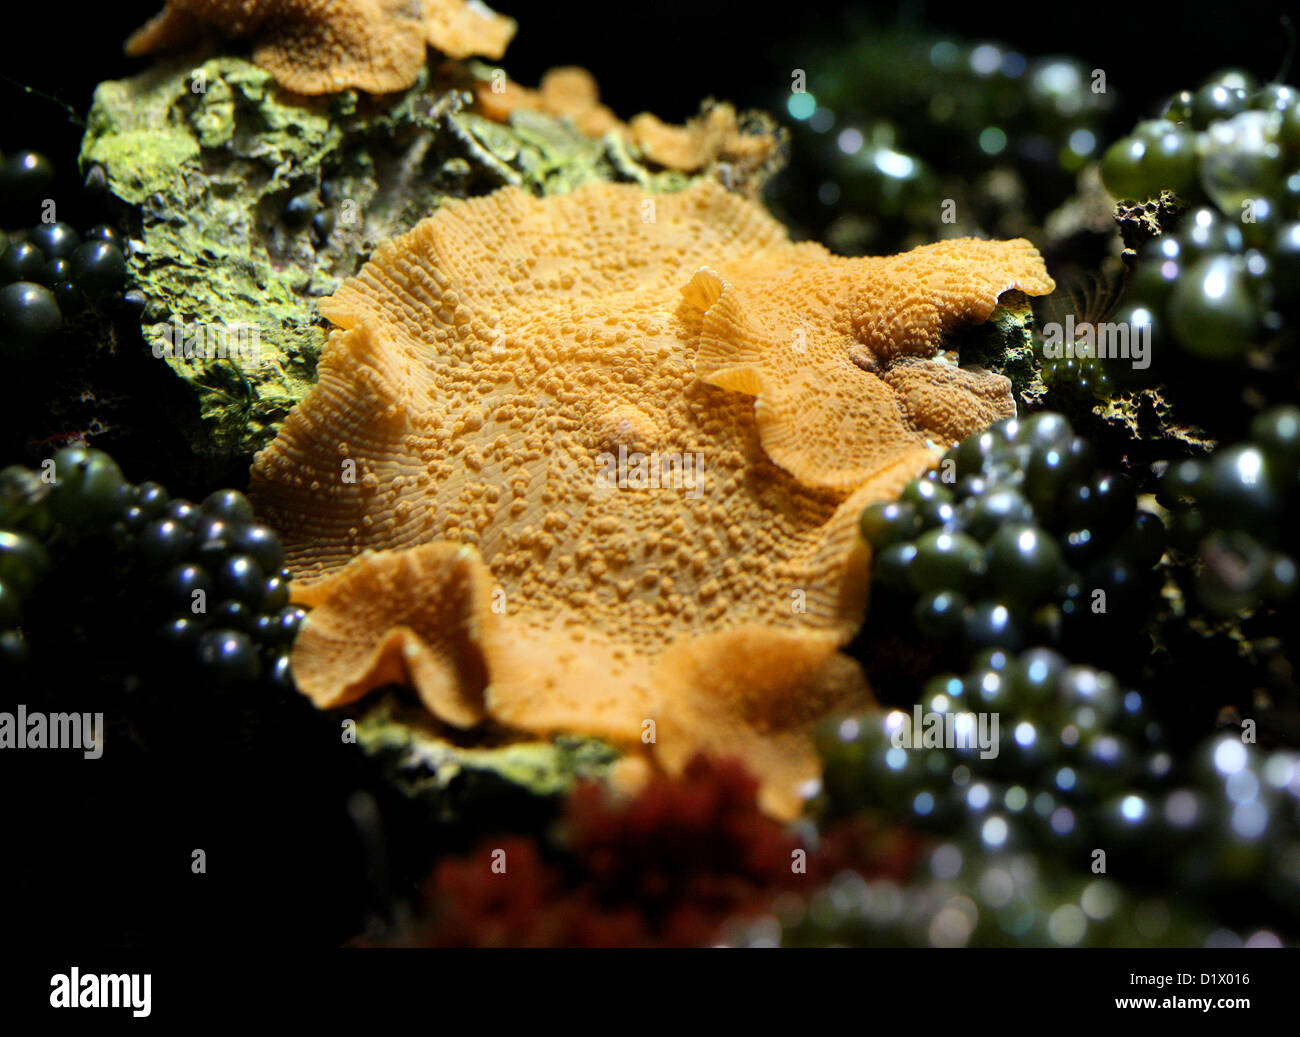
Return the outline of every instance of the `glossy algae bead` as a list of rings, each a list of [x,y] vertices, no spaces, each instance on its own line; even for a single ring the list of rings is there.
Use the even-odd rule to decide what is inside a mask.
[[[969,594],[978,588],[984,576],[983,550],[977,541],[963,533],[932,530],[923,535],[916,543],[916,556],[908,570],[909,582],[919,593],[947,589]]]
[[[1006,525],[989,540],[986,556],[989,583],[1004,597],[1031,604],[1049,594],[1059,581],[1062,567],[1061,552],[1054,538],[1042,530],[1028,525]]]
[[[913,506],[902,501],[874,503],[863,510],[860,520],[860,527],[863,537],[873,548],[878,550],[900,541],[913,539],[920,531],[920,524]]]
[[[1168,311],[1171,328],[1180,345],[1190,353],[1204,359],[1221,361],[1239,357],[1251,347],[1258,325],[1258,313],[1248,287],[1245,264],[1239,256],[1217,255],[1198,261],[1179,281],[1171,296]]]

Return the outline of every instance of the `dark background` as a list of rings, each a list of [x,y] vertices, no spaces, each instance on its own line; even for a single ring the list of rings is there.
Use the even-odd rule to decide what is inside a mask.
[[[251,709],[232,727],[230,705],[195,697],[190,688],[162,688],[147,714],[167,731],[192,731],[192,737],[154,740],[119,764],[85,762],[55,753],[8,753],[0,763],[8,823],[0,851],[0,884],[8,896],[3,941],[156,946],[166,943],[264,946],[337,943],[358,931],[383,881],[344,806],[355,789],[368,784],[380,806],[393,854],[412,862],[432,851],[419,820],[368,774],[303,700],[270,712]],[[650,4],[578,2],[546,4],[501,0],[495,6],[522,23],[504,65],[519,82],[534,84],[547,67],[574,62],[594,71],[608,104],[623,118],[647,108],[672,121],[687,117],[711,93],[746,106],[775,107],[788,89],[792,68],[803,67],[816,90],[816,43],[840,40],[868,18],[882,25],[906,19],[960,37],[1003,41],[1034,57],[1066,53],[1104,70],[1121,103],[1116,125],[1124,127],[1166,95],[1225,65],[1245,66],[1264,81],[1276,75],[1288,50],[1277,3],[1245,0],[1211,8],[1131,2],[1107,8],[1091,3],[862,4],[789,2],[764,7],[727,0],[655,0]],[[159,8],[160,0],[126,0],[116,4],[28,5],[24,32],[7,18],[0,68],[0,151],[31,147],[47,152],[60,170],[61,217],[81,226],[74,156],[82,130],[57,101],[84,117],[95,83],[145,68],[121,54],[121,41]],[[92,697],[83,706],[69,682],[52,673],[44,686],[20,693],[32,710],[115,708]],[[130,617],[117,617],[118,631],[89,616],[106,644],[130,644]],[[207,847],[213,874],[197,882],[189,876],[189,849]]]
[[[533,0],[497,0],[495,8],[518,19],[521,28],[502,63],[517,81],[533,85],[547,68],[563,64],[583,64],[596,75],[607,103],[623,118],[646,109],[675,122],[695,112],[702,97],[712,94],[748,106],[771,107],[788,87],[791,69],[804,66],[816,91],[815,43],[843,39],[856,25],[912,22],[964,37],[1006,42],[1033,56],[1067,53],[1104,70],[1121,103],[1118,126],[1150,109],[1164,94],[1195,84],[1212,70],[1229,64],[1247,67],[1265,82],[1276,74],[1287,53],[1287,38],[1279,17],[1285,6],[1281,0],[1236,0],[1228,5],[1134,2],[1103,4],[1079,0],[1033,5],[1003,0],[957,4],[910,2],[856,3],[810,0],[749,4],[726,0],[655,0],[646,4],[583,0],[541,5]],[[0,69],[0,149],[13,149],[35,139],[57,155],[74,153],[81,132],[58,105],[23,92],[18,83],[51,95],[84,116],[96,82],[142,70],[148,61],[127,59],[120,42],[161,7],[161,0],[123,0],[117,4],[27,5],[22,13],[30,20],[26,32],[17,33],[8,19]]]

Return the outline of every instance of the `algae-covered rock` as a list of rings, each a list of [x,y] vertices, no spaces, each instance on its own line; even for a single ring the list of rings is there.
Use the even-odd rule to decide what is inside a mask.
[[[1006,376],[1012,382],[1012,392],[1019,408],[1033,400],[1040,386],[1033,333],[1034,316],[1029,297],[1016,289],[1003,294],[997,307],[985,322],[961,328],[949,338],[948,345],[959,353],[962,367],[975,366]]]
[[[597,740],[562,735],[552,740],[502,741],[465,747],[452,740],[420,706],[403,704],[395,695],[384,695],[365,707],[356,719],[357,743],[368,755],[377,760],[394,785],[429,808],[439,819],[452,820],[481,805],[484,798],[527,797],[548,800],[568,793],[579,779],[604,779],[620,754],[610,746]]]
[[[501,126],[465,110],[467,77],[476,73],[457,67],[455,82],[424,71],[414,89],[395,97],[371,98],[351,92],[313,100],[284,93],[265,71],[245,60],[229,56],[162,65],[129,80],[102,83],[97,89],[81,151],[82,167],[102,169],[108,189],[128,207],[123,219],[131,238],[130,274],[144,302],[142,324],[146,344],[195,394],[199,419],[185,434],[201,456],[233,457],[261,448],[314,379],[315,363],[327,332],[314,303],[358,269],[378,243],[408,229],[448,198],[486,193],[508,182],[541,193],[565,192],[591,179],[636,180],[652,191],[684,187],[689,177],[640,168],[609,141],[593,140],[548,116],[523,111]]]

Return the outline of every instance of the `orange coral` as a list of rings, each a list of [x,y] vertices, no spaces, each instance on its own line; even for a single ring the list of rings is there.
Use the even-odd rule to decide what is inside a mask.
[[[283,533],[300,600],[313,606],[293,656],[300,688],[321,706],[345,704],[386,681],[409,682],[442,720],[465,727],[483,717],[522,731],[594,734],[631,748],[650,742],[655,759],[675,771],[698,749],[739,749],[760,774],[764,807],[790,817],[820,770],[810,731],[820,715],[867,699],[860,670],[835,650],[854,634],[864,612],[866,567],[855,521],[865,503],[893,495],[951,442],[1013,408],[1006,378],[953,368],[935,359],[943,334],[959,322],[985,320],[1008,288],[1041,295],[1053,286],[1029,243],[954,240],[890,258],[838,259],[816,244],[794,244],[762,208],[705,181],[675,195],[647,195],[632,185],[589,184],[566,196],[538,199],[514,188],[444,208],[385,246],[320,309],[338,326],[321,357],[319,381],[254,463],[252,491],[260,511]]]
[[[136,55],[191,45],[208,25],[233,38],[253,37],[255,62],[268,70],[286,88],[303,94],[321,94],[353,87],[376,93],[405,89],[415,82],[428,45],[453,58],[481,55],[499,59],[516,30],[515,22],[489,10],[476,0],[167,0],[167,7],[127,40],[126,53]]]
[[[622,129],[622,125],[612,111],[600,103],[597,84],[589,72],[579,67],[567,66],[550,69],[544,74],[537,89],[533,90],[504,79],[492,84],[481,82],[476,85],[478,108],[483,115],[504,122],[512,112],[521,109],[533,110],[570,120],[578,131],[588,136],[598,137],[609,131]]]
[[[480,0],[425,0],[425,22],[427,43],[435,49],[449,57],[457,59],[478,56],[496,59],[503,55],[518,28],[516,22],[491,10]]]
[[[601,102],[596,79],[584,68],[568,66],[548,70],[536,91],[501,78],[476,84],[477,109],[488,118],[505,122],[515,110],[533,110],[570,120],[578,131],[593,138],[615,131],[633,143],[648,161],[665,168],[694,174],[723,162],[754,170],[770,160],[780,147],[780,136],[765,129],[752,132],[743,127],[735,109],[728,103],[706,102],[700,115],[681,127],[665,123],[649,112],[641,113],[625,124]]]
[[[778,144],[774,135],[744,133],[734,107],[725,103],[706,104],[701,114],[680,127],[665,123],[647,111],[632,118],[628,126],[628,136],[648,160],[663,167],[690,172],[701,170],[715,162],[757,164],[766,161]]]

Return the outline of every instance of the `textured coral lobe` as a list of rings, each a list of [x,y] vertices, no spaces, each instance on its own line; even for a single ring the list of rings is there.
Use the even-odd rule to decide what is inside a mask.
[[[355,88],[377,93],[401,90],[412,85],[425,61],[426,45],[454,58],[478,55],[499,59],[516,30],[515,22],[489,10],[477,0],[168,0],[166,8],[127,40],[127,54],[140,55],[194,44],[209,26],[232,38],[254,38],[254,60],[270,72],[282,86],[299,93],[317,94]]]
[[[810,733],[820,715],[867,700],[861,672],[837,651],[862,622],[866,569],[855,520],[864,504],[893,495],[952,441],[1014,410],[1005,378],[958,369],[938,358],[942,334],[958,322],[986,319],[1004,290],[1051,291],[1040,257],[1026,242],[952,241],[884,259],[838,259],[816,244],[795,244],[759,206],[704,181],[676,195],[647,195],[631,185],[590,184],[566,196],[538,199],[514,188],[446,207],[385,246],[320,309],[337,326],[320,360],[319,381],[253,465],[253,496],[262,515],[282,532],[302,601],[315,606],[295,646],[298,685],[320,706],[344,705],[384,682],[409,683],[442,721],[465,727],[484,717],[521,732],[576,732],[651,751],[658,762],[676,771],[699,749],[742,751],[761,779],[764,808],[791,817],[819,768]]]

